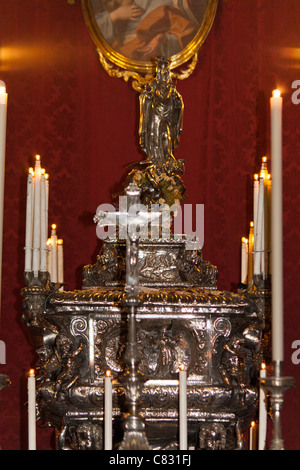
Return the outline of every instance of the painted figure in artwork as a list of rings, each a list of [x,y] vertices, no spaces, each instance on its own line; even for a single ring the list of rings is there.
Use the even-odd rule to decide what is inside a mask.
[[[135,60],[148,61],[160,56],[170,57],[182,51],[193,38],[202,21],[207,4],[207,0],[93,0],[94,9],[96,22],[103,37],[112,48],[126,57]]]

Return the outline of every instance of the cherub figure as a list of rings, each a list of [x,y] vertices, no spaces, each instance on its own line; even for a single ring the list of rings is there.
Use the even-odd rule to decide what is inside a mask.
[[[55,388],[55,393],[54,397],[57,398],[59,393],[63,393],[69,390],[71,386],[75,384],[80,377],[79,369],[81,365],[81,361],[79,355],[83,348],[82,342],[77,349],[73,349],[73,341],[68,336],[64,335],[58,335],[56,342],[56,353],[58,357],[59,361],[61,365],[61,370],[56,379]]]

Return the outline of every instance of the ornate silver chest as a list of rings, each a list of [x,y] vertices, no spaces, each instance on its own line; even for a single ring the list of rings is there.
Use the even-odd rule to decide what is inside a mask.
[[[139,369],[143,376],[144,384],[140,397],[140,410],[145,420],[147,437],[151,448],[174,449],[178,447],[178,374],[180,364],[184,364],[188,374],[187,394],[189,447],[198,448],[230,449],[243,448],[243,435],[255,413],[257,404],[257,373],[261,351],[262,322],[257,312],[256,302],[246,293],[237,294],[217,291],[217,269],[202,259],[201,252],[185,250],[185,240],[140,241],[139,260],[140,284],[139,303],[136,313],[137,347],[140,360]],[[124,243],[107,239],[95,265],[85,266],[83,273],[83,290],[58,292],[48,287],[29,286],[23,290],[26,319],[39,356],[38,395],[39,418],[44,420],[58,431],[58,447],[64,449],[103,448],[104,378],[106,370],[110,369],[113,379],[113,422],[114,444],[117,448],[122,440],[123,430],[122,421],[127,404],[121,377],[124,371],[124,356],[127,342],[128,326],[124,286]]]
[[[138,238],[128,230],[126,238],[106,238],[96,264],[84,267],[82,290],[62,292],[59,284],[51,283],[48,272],[26,272],[23,293],[24,320],[28,325],[32,340],[38,354],[37,395],[38,417],[56,429],[58,449],[102,449],[104,425],[104,382],[106,370],[110,370],[113,380],[113,447],[124,449],[178,449],[179,394],[178,377],[180,366],[184,366],[187,372],[187,400],[188,446],[195,449],[243,449],[243,433],[256,413],[258,396],[257,379],[259,364],[264,348],[262,341],[266,323],[263,291],[246,289],[236,293],[217,291],[217,268],[203,260],[201,250],[194,245],[188,247],[189,237],[177,235]],[[159,59],[157,76],[141,95],[140,143],[147,156],[146,160],[132,165],[138,167],[129,173],[125,186],[130,201],[127,217],[145,225],[153,215],[148,211],[151,205],[161,201],[172,207],[185,199],[185,188],[178,174],[183,169],[183,162],[174,158],[173,151],[178,145],[182,126],[183,103],[173,84],[166,59]],[[162,116],[154,110],[158,98],[167,108],[171,102],[173,113]],[[147,209],[132,219],[129,210],[137,200]],[[101,224],[105,215],[97,214],[97,224]],[[118,211],[119,224],[125,214]]]

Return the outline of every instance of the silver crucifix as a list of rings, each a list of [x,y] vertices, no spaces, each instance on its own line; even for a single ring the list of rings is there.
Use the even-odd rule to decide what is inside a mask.
[[[125,362],[127,366],[122,379],[124,387],[128,409],[128,413],[125,415],[124,424],[124,436],[119,450],[151,450],[145,432],[145,425],[142,417],[139,412],[139,403],[144,381],[142,375],[138,369],[139,362],[140,362],[137,343],[136,324],[136,310],[139,304],[138,296],[139,288],[139,275],[138,262],[139,242],[140,234],[146,232],[142,229],[148,228],[149,222],[157,221],[161,218],[162,212],[149,212],[144,206],[140,205],[140,196],[141,190],[136,184],[131,183],[126,187],[127,205],[128,210],[110,213],[106,212],[98,212],[94,219],[98,224],[107,225],[114,225],[118,219],[119,228],[123,229],[126,224],[126,279],[125,290],[127,294],[126,304],[128,309],[128,339],[125,356]]]
[[[130,183],[125,190],[127,201],[127,210],[111,211],[99,211],[94,217],[94,221],[101,227],[119,225],[119,233],[121,233],[121,238],[126,238],[126,280],[125,291],[135,296],[139,290],[139,276],[138,261],[139,241],[141,237],[148,233],[148,225],[153,222],[158,224],[162,217],[163,211],[149,211],[145,206],[140,203],[140,199],[141,189],[134,183]]]

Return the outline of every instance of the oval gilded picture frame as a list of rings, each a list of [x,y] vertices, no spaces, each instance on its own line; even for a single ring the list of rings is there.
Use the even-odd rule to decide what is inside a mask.
[[[83,15],[90,34],[100,53],[112,63],[126,70],[141,73],[152,73],[154,66],[154,59],[159,56],[166,56],[170,61],[170,69],[174,69],[188,61],[196,54],[204,42],[213,24],[217,8],[218,0],[81,0]]]

